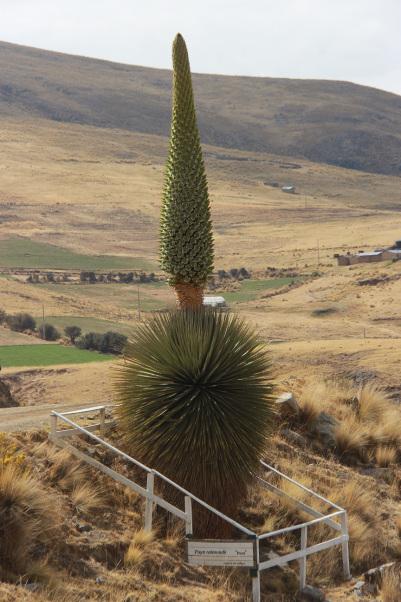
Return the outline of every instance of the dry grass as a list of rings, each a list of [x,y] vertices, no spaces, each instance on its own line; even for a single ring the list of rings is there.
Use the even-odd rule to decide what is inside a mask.
[[[334,435],[336,443],[336,450],[341,459],[348,461],[353,461],[362,460],[365,458],[369,441],[368,433],[365,426],[360,424],[356,417],[352,416],[348,416],[347,418],[343,419],[335,429],[334,431]]]
[[[387,446],[381,446],[381,445],[376,448],[375,453],[375,460],[376,464],[380,467],[388,467],[396,463],[398,456],[398,452],[395,447]]]
[[[124,563],[126,567],[134,568],[141,564],[145,557],[146,552],[146,548],[149,544],[153,542],[154,538],[154,533],[143,530],[138,530],[133,536],[132,540],[124,558]]]
[[[299,399],[299,404],[300,410],[299,419],[302,424],[308,425],[312,423],[323,409],[325,399],[321,395],[322,389],[316,389],[311,385],[303,388],[302,393]]]
[[[48,544],[54,536],[59,524],[58,514],[60,510],[58,502],[54,495],[45,490],[34,477],[24,472],[20,468],[10,465],[0,470],[0,567],[4,577],[21,574],[27,571],[32,560],[32,555],[35,548],[39,543]]]
[[[90,513],[95,510],[98,510],[105,506],[105,501],[104,496],[100,489],[95,487],[87,482],[76,484],[71,492],[71,501],[76,510],[84,514]]]
[[[382,602],[400,602],[401,598],[401,569],[399,566],[385,570],[383,576],[380,590]]]
[[[332,415],[339,423],[334,427],[333,434],[335,443],[334,450],[340,459],[348,463],[357,463],[372,464],[382,467],[387,467],[396,463],[401,453],[401,431],[400,427],[401,411],[382,387],[375,383],[368,383],[361,387],[357,387],[350,381],[318,380],[311,378],[299,393],[300,414],[295,419],[303,433],[309,435],[313,444],[325,446],[316,437],[315,426],[321,412]]]
[[[48,478],[50,482],[55,483],[63,490],[67,491],[71,491],[87,480],[88,474],[86,468],[71,455],[68,451],[63,449],[55,451],[51,448],[47,448],[47,459],[50,465],[48,472]]]
[[[381,423],[386,416],[394,407],[388,394],[383,388],[383,387],[373,382],[364,385],[360,390],[357,397],[358,402],[357,414],[361,422],[371,422],[377,424]]]

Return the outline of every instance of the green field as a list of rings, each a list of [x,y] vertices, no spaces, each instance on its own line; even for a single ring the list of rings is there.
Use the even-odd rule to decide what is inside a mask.
[[[146,270],[150,271],[155,268],[150,261],[140,257],[136,257],[105,255],[87,255],[76,253],[65,248],[49,244],[36,242],[26,238],[15,237],[0,241],[0,267],[9,268],[67,269],[94,270]]]
[[[137,313],[138,303],[138,289],[137,285],[107,284],[56,284],[39,285],[50,291],[93,300],[102,303],[114,305],[115,307],[131,311],[133,315]],[[286,286],[294,281],[300,279],[288,277],[257,280],[242,280],[239,291],[217,293],[223,295],[228,304],[240,303],[255,300],[264,292]],[[174,294],[166,282],[158,282],[139,285],[140,295],[140,305],[142,311],[155,311],[174,306]],[[81,318],[82,324],[76,320],[76,324],[84,330],[89,329],[100,333],[110,329],[127,334],[131,327],[103,320],[88,318]],[[66,325],[65,319],[59,317],[55,318],[47,317],[46,321],[60,327]],[[214,295],[213,291],[206,291],[207,296]],[[71,319],[68,315],[68,324],[74,323]],[[92,328],[91,323],[97,327]]]
[[[0,347],[0,365],[3,367],[18,367],[47,366],[61,364],[78,364],[92,362],[107,361],[116,357],[112,355],[102,354],[90,351],[78,349],[74,347],[67,347],[56,344],[39,344],[37,345],[13,345]]]
[[[286,286],[297,280],[296,278],[284,277],[283,278],[256,280],[245,280],[241,282],[241,286],[239,291],[221,293],[228,303],[238,303],[250,301],[257,299],[260,294],[271,289],[281,288],[281,287]]]
[[[133,315],[137,312],[138,306],[138,287],[135,285],[128,285],[112,283],[108,284],[57,284],[47,284],[39,285],[50,291],[60,294],[67,294],[76,297],[83,297],[100,303],[111,304],[118,308],[131,310]],[[139,284],[140,296],[140,305],[142,311],[154,311],[166,307],[169,303],[169,297],[171,297],[170,303],[174,304],[174,299],[171,291],[165,282],[157,282],[159,283]]]
[[[67,316],[45,316],[45,322],[54,325],[59,330],[60,334],[64,335],[64,327],[73,325],[81,327],[82,333],[92,332],[103,333],[109,331],[113,331],[128,335],[131,333],[133,327],[129,324],[89,317],[65,315]],[[43,317],[39,316],[35,318],[38,325],[40,325]]]

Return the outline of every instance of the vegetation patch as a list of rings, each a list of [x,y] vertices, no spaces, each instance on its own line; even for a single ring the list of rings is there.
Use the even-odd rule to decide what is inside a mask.
[[[68,315],[64,316],[46,316],[46,321],[52,324],[62,332],[67,327],[76,326],[80,328],[83,333],[90,332],[103,333],[110,330],[127,335],[131,332],[132,328],[129,324],[126,324],[103,319],[83,316],[71,316]],[[40,323],[41,317],[36,318],[37,323]]]
[[[13,345],[0,347],[0,364],[2,367],[45,366],[61,364],[76,364],[92,362],[105,361],[112,359],[112,355],[96,353],[94,352],[56,344],[37,344],[35,345]]]
[[[332,307],[329,307],[325,308],[319,308],[312,311],[312,315],[316,317],[322,317],[336,313],[338,311],[336,308]]]
[[[282,277],[284,278],[279,278],[256,280],[245,280],[240,283],[240,290],[224,293],[224,296],[227,302],[238,303],[250,301],[254,300],[259,297],[260,294],[267,290],[276,289],[295,283],[298,279],[290,277]]]
[[[30,239],[21,237],[0,240],[0,266],[5,268],[72,269],[93,270],[142,269],[152,269],[152,263],[143,258],[123,256],[103,255],[87,255],[76,253],[68,249],[51,244],[35,242]]]

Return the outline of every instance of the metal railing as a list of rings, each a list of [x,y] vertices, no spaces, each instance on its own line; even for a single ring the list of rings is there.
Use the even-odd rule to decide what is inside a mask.
[[[295,485],[308,495],[331,507],[333,511],[325,514],[292,496],[284,490],[266,480],[260,476],[255,477],[263,488],[288,499],[298,508],[313,517],[309,521],[261,534],[256,533],[213,507],[164,475],[140,462],[111,444],[103,438],[107,429],[115,424],[113,420],[106,422],[106,406],[96,406],[64,412],[52,412],[50,416],[50,438],[55,444],[67,449],[80,460],[92,466],[145,498],[144,529],[149,532],[152,528],[154,507],[158,505],[184,522],[186,536],[191,537],[193,533],[193,501],[235,528],[248,538],[256,542],[255,551],[254,566],[251,570],[253,602],[260,602],[260,572],[276,566],[282,566],[292,561],[299,560],[299,583],[301,591],[306,585],[307,556],[341,544],[344,578],[350,579],[347,513],[344,509],[264,462],[260,461],[262,468],[268,470],[268,475],[272,474]],[[80,450],[65,440],[75,435],[84,435],[146,473],[146,488]],[[275,537],[291,534],[300,531],[300,549],[283,555],[275,555],[267,560],[260,560],[261,551],[260,544]],[[155,493],[155,481],[156,477],[184,495],[184,511]],[[308,528],[323,524],[341,534],[336,537],[308,546]],[[84,427],[67,416],[82,415],[95,412],[99,414],[99,423]],[[58,420],[71,428],[58,430]],[[98,436],[93,431],[99,431]]]

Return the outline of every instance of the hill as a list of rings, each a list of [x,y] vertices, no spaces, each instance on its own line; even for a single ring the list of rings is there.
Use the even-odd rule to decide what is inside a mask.
[[[194,74],[194,83],[203,143],[222,147],[300,157],[344,167],[386,174],[401,175],[401,97],[387,92],[346,82],[318,80],[305,80]],[[166,136],[169,130],[171,79],[170,71],[115,63],[52,52],[0,42],[0,118],[19,117],[39,117],[51,120]]]

